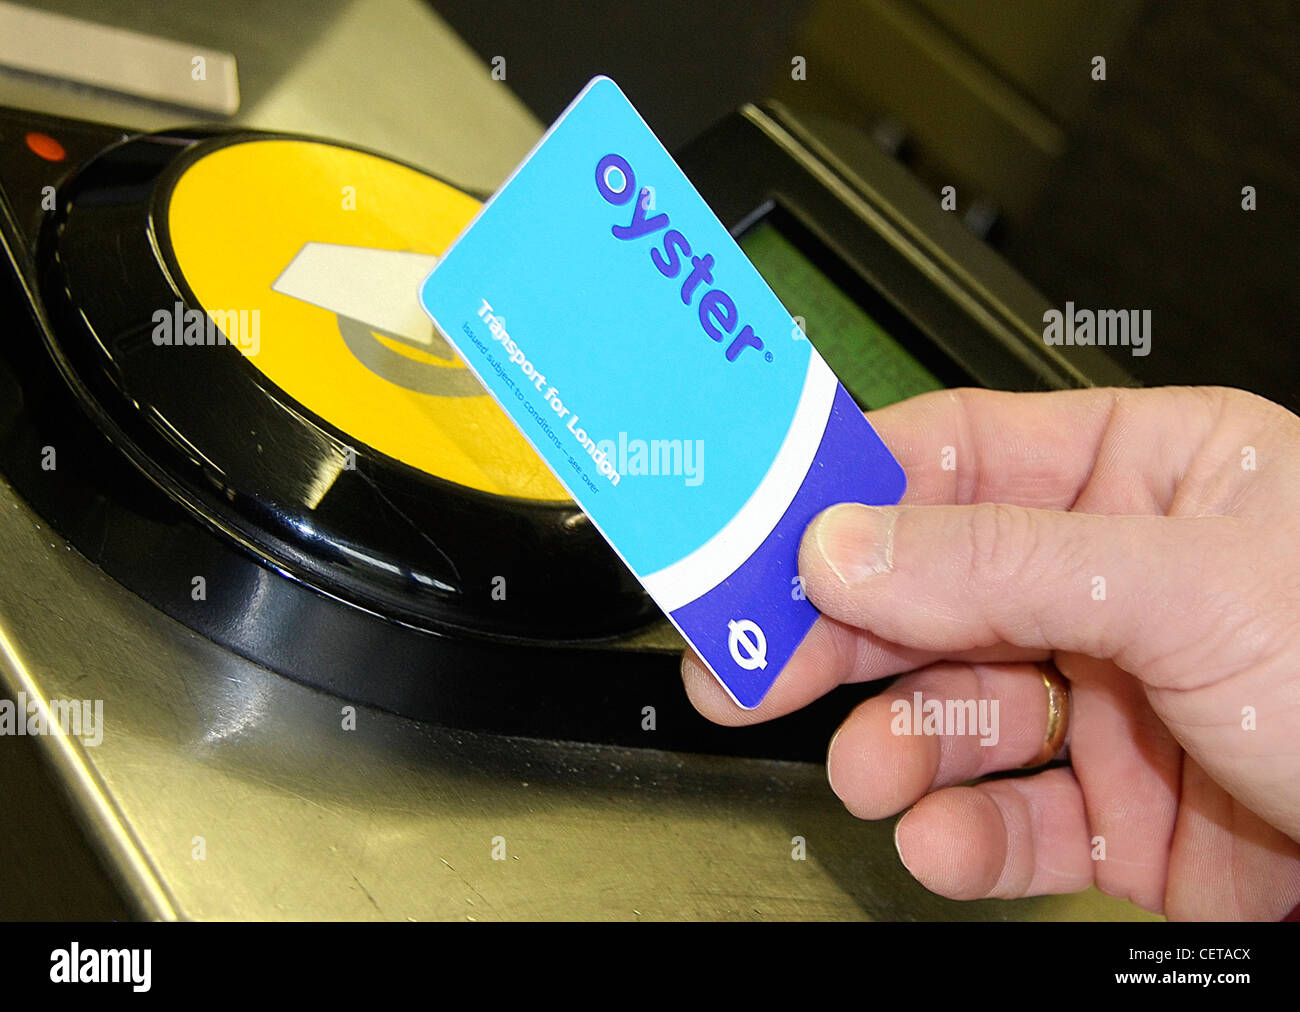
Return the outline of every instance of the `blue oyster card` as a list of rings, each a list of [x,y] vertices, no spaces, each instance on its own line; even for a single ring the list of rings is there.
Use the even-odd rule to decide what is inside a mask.
[[[614,82],[600,76],[589,83],[440,261],[419,290],[423,308],[739,705],[756,707],[818,616],[798,581],[796,551],[812,516],[837,501],[894,505],[905,490],[904,472],[772,291]]]

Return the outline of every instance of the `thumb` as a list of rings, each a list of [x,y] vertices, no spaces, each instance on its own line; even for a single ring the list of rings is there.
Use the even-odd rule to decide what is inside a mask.
[[[1224,675],[1196,651],[1198,641],[1221,626],[1223,611],[1235,601],[1222,584],[1240,558],[1241,520],[1225,517],[1104,516],[1001,505],[872,507],[842,503],[819,514],[808,527],[801,545],[799,564],[809,599],[825,614],[902,645],[943,652],[1006,644],[1035,649],[1072,651],[1110,660],[1151,683],[1191,688]]]

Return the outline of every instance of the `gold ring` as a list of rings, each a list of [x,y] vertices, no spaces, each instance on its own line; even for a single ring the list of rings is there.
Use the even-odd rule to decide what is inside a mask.
[[[1070,694],[1069,683],[1056,667],[1050,660],[1036,665],[1047,692],[1047,722],[1043,745],[1036,757],[1024,764],[1024,768],[1031,768],[1043,765],[1056,757],[1064,745],[1068,729],[1070,713]]]

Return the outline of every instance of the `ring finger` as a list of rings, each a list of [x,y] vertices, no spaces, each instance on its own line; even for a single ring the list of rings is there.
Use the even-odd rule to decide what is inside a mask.
[[[832,789],[854,815],[866,819],[886,818],[910,806],[931,791],[993,773],[1018,769],[1038,758],[1048,735],[1048,693],[1037,665],[1028,663],[964,663],[942,662],[901,677],[883,693],[858,705],[835,734],[828,753],[828,775]]]

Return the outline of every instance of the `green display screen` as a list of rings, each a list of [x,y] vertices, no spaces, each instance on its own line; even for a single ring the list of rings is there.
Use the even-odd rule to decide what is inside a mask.
[[[866,410],[876,409],[920,393],[940,389],[945,386],[823,272],[775,226],[766,221],[745,232],[738,243],[791,314],[805,318],[804,332],[859,405]]]

